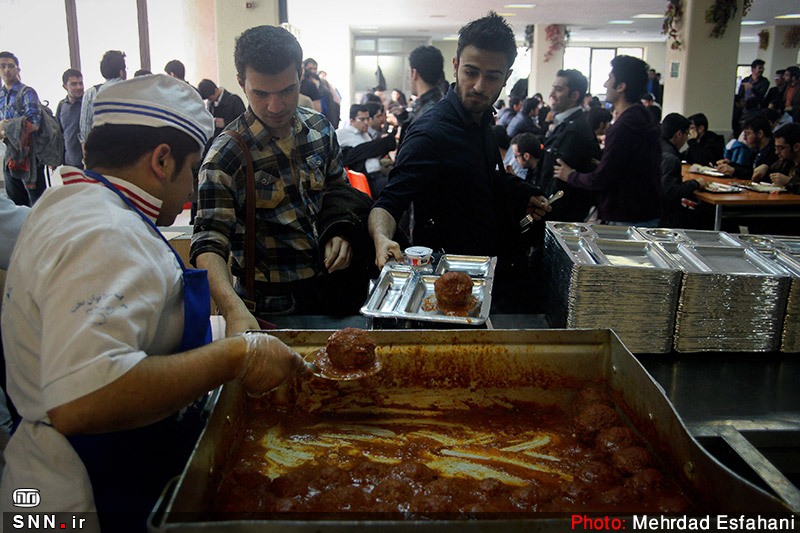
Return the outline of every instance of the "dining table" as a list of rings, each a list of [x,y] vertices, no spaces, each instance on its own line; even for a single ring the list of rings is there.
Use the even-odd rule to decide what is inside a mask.
[[[697,200],[714,207],[714,219],[713,230],[720,231],[724,217],[761,218],[779,217],[786,218],[800,218],[800,194],[795,194],[784,191],[772,191],[762,192],[750,189],[754,185],[751,181],[729,178],[721,173],[708,170],[701,171],[696,168],[692,171],[692,165],[682,164],[682,181],[701,178],[707,183],[713,182],[726,186],[730,186],[735,189],[731,191],[698,190],[693,193]]]

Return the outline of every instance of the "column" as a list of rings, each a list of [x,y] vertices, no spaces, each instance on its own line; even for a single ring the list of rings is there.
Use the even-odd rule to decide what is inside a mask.
[[[670,49],[671,39],[667,44],[663,113],[678,112],[685,116],[701,112],[709,118],[709,129],[726,136],[731,134],[731,116],[734,96],[742,11],[742,0],[738,0],[738,9],[727,25],[727,29],[721,38],[710,37],[714,24],[705,22],[706,11],[714,4],[714,0],[685,0],[684,13],[679,31],[682,45],[679,50]]]
[[[783,69],[789,66],[798,64],[798,49],[791,49],[784,46],[783,42],[787,33],[792,26],[771,26],[764,29],[769,32],[769,43],[766,50],[759,50],[759,56],[766,62],[764,75],[769,79],[772,85],[775,71]]]
[[[531,65],[528,94],[532,95],[538,92],[545,96],[545,99],[549,95],[557,73],[563,66],[564,47],[554,50],[549,60],[545,61],[547,53],[550,47],[550,43],[547,38],[547,33],[546,29],[550,24],[536,24],[534,28],[534,34],[532,51],[531,56]]]
[[[217,84],[244,97],[243,92],[239,89],[233,57],[236,37],[249,28],[261,25],[279,25],[278,0],[261,0],[257,2],[235,2],[228,0],[215,0],[216,38],[216,54],[219,59]]]

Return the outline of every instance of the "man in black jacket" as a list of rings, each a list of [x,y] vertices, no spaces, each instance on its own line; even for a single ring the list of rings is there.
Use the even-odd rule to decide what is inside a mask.
[[[550,196],[558,190],[564,190],[564,197],[553,205],[553,211],[549,218],[562,221],[584,221],[596,198],[596,193],[579,189],[554,178],[553,171],[556,159],[560,158],[573,168],[581,172],[590,172],[593,168],[592,156],[594,145],[594,135],[586,118],[586,112],[582,109],[581,104],[588,88],[588,81],[582,73],[573,69],[558,71],[550,95],[551,108],[554,114],[553,124],[546,134],[545,149],[541,163],[538,168],[535,184],[541,186],[546,196]]]
[[[689,132],[688,149],[686,155],[686,160],[688,163],[712,166],[723,156],[725,147],[725,142],[723,137],[708,129],[708,118],[702,113],[698,113],[687,117],[691,124]]]
[[[230,93],[223,88],[218,86],[212,81],[208,79],[203,79],[198,86],[198,91],[202,99],[208,101],[208,109],[214,118],[214,133],[210,142],[223,131],[224,127],[245,112],[246,108],[242,100],[238,95]]]
[[[727,159],[723,159],[717,162],[717,170],[733,178],[756,181],[768,181],[769,168],[778,158],[775,149],[771,125],[766,117],[758,115],[743,123],[743,129],[746,144],[750,149],[750,156],[746,164],[738,164]]]
[[[695,210],[697,203],[692,197],[693,191],[705,189],[705,181],[701,178],[683,181],[680,150],[687,141],[691,122],[687,118],[677,113],[669,113],[663,120],[661,126],[662,133],[660,142],[662,151],[661,174],[663,209],[660,226],[674,228],[692,228],[697,227],[697,218]]]

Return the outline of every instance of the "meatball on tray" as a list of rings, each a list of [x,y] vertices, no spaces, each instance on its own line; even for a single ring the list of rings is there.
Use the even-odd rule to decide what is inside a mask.
[[[208,425],[176,486],[168,491],[154,514],[158,531],[348,531],[358,527],[394,532],[415,527],[452,531],[569,531],[571,514],[599,512],[616,516],[669,513],[712,513],[787,512],[786,504],[723,467],[694,440],[660,387],[610,330],[371,330],[383,371],[368,379],[338,383],[305,375],[262,398],[250,398],[235,384],[225,384],[211,413]],[[270,331],[302,355],[324,347],[332,331]]]
[[[405,319],[426,322],[470,326],[483,326],[489,317],[496,257],[444,254],[436,259],[436,265],[427,265],[421,268],[390,262],[385,265],[360,312],[366,316],[374,318]],[[451,298],[445,299],[441,296],[453,297],[452,284],[441,282],[456,274],[469,277],[472,281],[471,289],[463,297],[463,302],[456,305],[447,305]]]

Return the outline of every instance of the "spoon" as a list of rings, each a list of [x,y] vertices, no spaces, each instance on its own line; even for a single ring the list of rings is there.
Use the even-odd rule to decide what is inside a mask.
[[[330,360],[327,353],[324,349],[321,349],[303,356],[304,370],[319,378],[335,381],[350,381],[370,377],[376,375],[382,368],[382,361],[376,356],[372,365],[366,367],[349,370],[344,370],[336,368]]]
[[[530,228],[534,221],[532,214],[527,214],[524,218],[520,220],[520,231],[523,233],[527,232]],[[563,190],[558,190],[547,199],[548,206],[550,205],[565,195]]]

